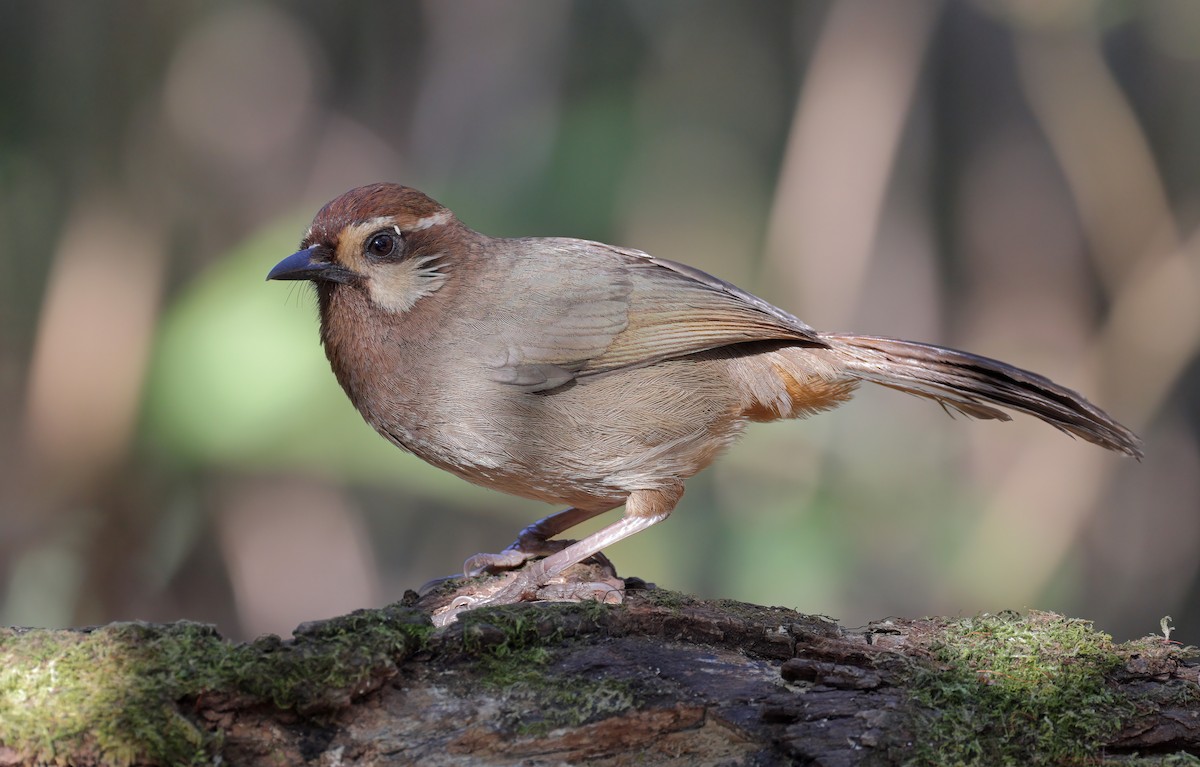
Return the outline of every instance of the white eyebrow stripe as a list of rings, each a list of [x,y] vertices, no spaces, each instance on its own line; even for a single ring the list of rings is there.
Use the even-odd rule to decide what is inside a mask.
[[[380,216],[365,220],[353,225],[353,229],[363,229],[361,230],[371,229],[393,227],[395,226],[394,217],[390,216]]]
[[[411,227],[412,232],[425,229],[447,223],[450,219],[452,214],[448,209],[444,209],[435,213],[417,220]]]
[[[452,219],[453,215],[449,209],[442,209],[436,213],[417,219],[409,226],[403,228],[408,231],[419,231],[447,223]],[[402,230],[394,216],[380,216],[362,221],[355,225],[356,229],[390,228],[402,235]]]

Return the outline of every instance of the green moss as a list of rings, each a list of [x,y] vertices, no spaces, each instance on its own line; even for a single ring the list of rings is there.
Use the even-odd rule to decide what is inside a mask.
[[[481,608],[460,614],[458,620],[462,627],[463,647],[468,653],[501,658],[526,649],[559,644],[565,635],[574,633],[585,628],[592,629],[599,625],[608,611],[615,607],[593,600],[586,600],[579,602],[564,602],[549,606],[542,604],[521,603]]]
[[[287,642],[269,636],[248,644],[233,644],[221,639],[211,626],[183,622],[159,627],[137,623],[115,624],[87,632],[0,630],[0,743],[41,762],[99,763],[123,765],[146,762],[173,764],[208,764],[219,749],[223,733],[204,728],[181,713],[194,707],[187,702],[214,695],[249,704],[268,703],[309,715],[337,708],[387,674],[397,660],[417,650],[430,630],[429,623],[405,608],[392,607],[351,615],[298,629],[295,639]]]
[[[612,606],[592,601],[556,605],[549,611],[545,605],[519,604],[479,609],[462,614],[464,649],[475,656],[479,683],[498,694],[500,701],[499,724],[505,730],[519,736],[537,736],[560,727],[573,727],[622,713],[636,706],[639,700],[634,685],[628,681],[606,677],[592,678],[554,668],[557,652],[549,648],[561,646],[574,627],[594,626]]]
[[[639,599],[651,605],[676,610],[697,603],[694,598],[682,593],[660,588],[655,588],[637,592]]]
[[[1200,767],[1200,757],[1181,752],[1173,754],[1146,756],[1132,755],[1132,756],[1112,758],[1100,763],[1104,767]]]
[[[468,653],[501,658],[558,638],[558,630],[549,629],[550,636],[543,638],[542,623],[543,614],[529,609],[525,603],[476,609],[460,614],[458,620],[462,626],[463,647]]]
[[[552,652],[546,647],[559,645],[570,627],[582,624],[595,625],[609,607],[594,601],[576,603],[562,603],[549,610],[545,606],[522,603],[476,609],[460,615],[464,651],[478,657],[477,667],[483,683],[495,689],[503,689],[515,684],[529,682],[529,669],[542,667],[550,660]]]
[[[576,678],[560,679],[554,684],[548,683],[544,677],[531,675],[529,682],[514,682],[507,690],[498,721],[502,728],[520,737],[537,737],[559,728],[580,726],[624,713],[638,706],[639,699],[631,682],[611,679],[588,680]]]
[[[948,624],[940,635],[930,638],[934,665],[914,668],[911,693],[921,712],[911,731],[921,734],[910,763],[927,765],[1049,765],[1094,763],[1100,744],[1115,731],[1124,717],[1132,713],[1132,705],[1120,701],[1105,677],[1124,662],[1108,635],[1095,631],[1089,622],[1034,611],[1024,617],[1011,613],[978,616]]]
[[[555,653],[539,646],[529,646],[499,656],[489,655],[481,656],[478,664],[481,684],[499,694],[500,706],[498,720],[501,728],[518,736],[538,736],[560,727],[575,727],[628,711],[639,704],[634,684],[627,681],[607,677],[589,678],[576,673],[566,673],[554,667]]]

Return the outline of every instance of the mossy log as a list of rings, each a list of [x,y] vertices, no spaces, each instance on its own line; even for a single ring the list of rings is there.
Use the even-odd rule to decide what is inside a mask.
[[[396,765],[597,765],[1122,764],[1200,764],[1200,686],[1191,651],[1159,635],[1119,646],[1086,622],[1046,613],[985,615],[964,619],[887,619],[853,630],[822,617],[728,601],[699,601],[667,590],[630,590],[623,605],[537,603],[473,610],[445,629],[433,629],[425,605],[411,594],[403,603],[301,626],[288,641],[269,636],[244,645],[228,642],[204,625],[123,623],[82,630],[0,630],[0,765],[48,764]]]

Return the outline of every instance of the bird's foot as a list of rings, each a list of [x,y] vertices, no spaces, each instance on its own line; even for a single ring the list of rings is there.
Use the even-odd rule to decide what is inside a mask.
[[[464,576],[471,577],[485,574],[496,574],[514,570],[537,558],[549,556],[560,551],[576,541],[572,540],[550,540],[522,537],[499,553],[479,553],[467,559],[463,566]],[[596,553],[586,561],[599,565],[613,578],[617,577],[615,567],[603,553]]]
[[[496,574],[517,569],[530,560],[555,553],[573,541],[541,541],[542,545],[535,549],[524,549],[516,542],[498,553],[478,553],[465,560],[463,567],[463,574],[468,577],[486,574]]]
[[[547,580],[543,578],[541,569],[535,566],[484,581],[469,584],[454,595],[447,604],[433,611],[432,619],[435,626],[444,626],[454,622],[460,613],[485,606],[510,604],[523,601],[545,601],[574,602],[592,600],[608,604],[619,604],[623,599],[625,583],[614,575],[609,576],[601,565],[575,565],[558,576]],[[611,571],[611,562],[607,567]]]

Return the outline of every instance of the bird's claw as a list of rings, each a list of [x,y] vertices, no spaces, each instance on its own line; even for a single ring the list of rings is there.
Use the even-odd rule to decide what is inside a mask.
[[[575,542],[571,540],[552,540],[541,542],[538,546],[527,548],[514,544],[498,553],[479,553],[472,556],[464,562],[463,573],[465,577],[473,577],[486,574],[498,574],[514,570],[537,558],[548,556]],[[598,565],[602,570],[606,578],[617,578],[616,568],[608,557],[600,551],[583,561]]]
[[[573,540],[552,540],[519,538],[518,540],[499,553],[478,553],[467,559],[463,564],[464,575],[471,577],[487,573],[494,574],[513,570],[520,567],[530,560],[556,553],[576,541]]]
[[[475,586],[472,593],[455,596],[445,607],[433,612],[432,619],[435,626],[444,626],[456,621],[458,613],[489,605],[508,604],[519,601],[531,590],[530,586],[533,580],[528,572],[511,572]],[[533,591],[538,587],[534,584]]]
[[[584,583],[554,583],[548,584],[537,591],[537,597],[539,601],[559,601],[566,602],[595,601],[604,604],[619,604],[623,602],[624,596],[623,584],[619,580],[613,581],[603,581]]]
[[[434,612],[432,618],[434,625],[440,627],[454,622],[460,613],[486,606],[511,604],[523,601],[546,602],[575,602],[592,600],[605,604],[620,604],[624,599],[624,582],[618,578],[601,576],[600,580],[585,582],[573,582],[560,577],[546,583],[540,583],[537,571],[526,570],[506,574],[486,584],[481,584],[471,593],[458,595],[444,607]]]
[[[498,553],[478,553],[464,561],[463,572],[465,576],[472,577],[489,573],[495,574],[507,570],[512,570],[521,566],[537,555],[510,547]]]
[[[431,617],[434,627],[443,627],[456,621],[459,613],[473,609],[487,601],[479,598],[467,596],[460,596],[451,601],[446,607],[434,613]]]

